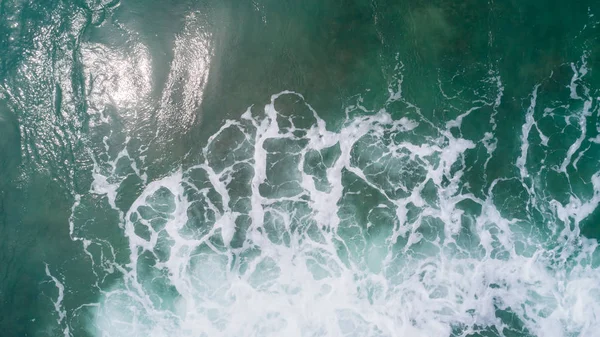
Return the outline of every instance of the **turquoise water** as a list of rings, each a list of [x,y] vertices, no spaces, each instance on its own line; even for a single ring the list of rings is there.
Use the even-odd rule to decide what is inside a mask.
[[[249,336],[446,337],[557,337],[596,336],[600,326],[600,160],[600,16],[600,3],[593,1],[369,1],[53,1],[0,0],[0,336],[185,337]]]

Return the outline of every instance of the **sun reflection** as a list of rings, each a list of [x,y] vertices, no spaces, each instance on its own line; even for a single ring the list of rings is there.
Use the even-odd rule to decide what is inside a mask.
[[[107,109],[112,108],[116,109],[120,120],[132,128],[137,128],[142,121],[145,126],[149,122],[156,127],[156,134],[170,135],[188,130],[194,123],[199,121],[201,105],[209,73],[210,63],[213,54],[212,35],[206,22],[200,14],[192,13],[186,17],[183,29],[174,36],[172,58],[169,64],[155,64],[149,47],[141,41],[130,31],[127,45],[117,47],[99,43],[89,43],[82,46],[82,58],[84,63],[88,101],[90,113],[98,115],[102,123],[109,123],[110,118],[106,114]],[[170,69],[164,83],[153,83],[157,72],[166,66]],[[157,89],[162,89],[156,97]]]
[[[88,102],[90,106],[101,112],[108,104],[125,112],[136,107],[150,95],[152,84],[152,73],[151,56],[146,46],[139,42],[128,49],[119,49],[98,43],[92,43],[82,46],[82,56],[88,91]]]
[[[185,26],[181,33],[176,36],[174,43],[174,57],[161,100],[160,111],[158,115],[159,125],[163,123],[175,124],[185,128],[198,120],[201,116],[199,110],[208,78],[210,67],[210,61],[213,53],[212,44],[212,35],[205,24],[197,14],[193,13],[187,17]]]

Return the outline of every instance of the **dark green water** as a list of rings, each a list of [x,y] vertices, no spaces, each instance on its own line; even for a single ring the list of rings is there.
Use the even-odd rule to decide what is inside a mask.
[[[600,326],[600,100],[600,3],[596,1],[358,1],[210,1],[54,1],[0,0],[0,336],[191,337],[243,336],[556,337],[597,336]]]

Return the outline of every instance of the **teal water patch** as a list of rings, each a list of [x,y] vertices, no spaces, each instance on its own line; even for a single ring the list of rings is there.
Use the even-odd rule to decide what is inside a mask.
[[[115,1],[0,2],[0,192],[1,328],[5,336],[462,336],[594,336],[599,327],[598,205],[600,201],[598,60],[598,12],[597,3],[452,3],[444,1],[250,2],[183,1],[171,2]]]

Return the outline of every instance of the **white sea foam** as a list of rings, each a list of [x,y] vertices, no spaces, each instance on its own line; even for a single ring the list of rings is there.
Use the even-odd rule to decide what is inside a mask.
[[[62,332],[65,337],[70,337],[70,331],[68,323],[66,321],[66,315],[67,315],[66,311],[63,307],[64,293],[65,288],[62,282],[57,279],[56,277],[52,275],[47,264],[45,266],[45,271],[46,275],[50,278],[56,287],[58,292],[57,297],[55,301],[53,301],[54,309],[57,314],[58,318],[57,317],[57,322],[59,326],[64,327]]]
[[[570,164],[575,168],[593,140],[586,140],[587,120],[599,110],[584,82],[587,71],[585,59],[572,66],[574,75],[566,90],[573,101],[583,104],[566,118],[552,113],[567,106],[536,107],[544,86],[534,86],[521,128],[519,157],[510,159],[518,169],[517,175],[487,180],[486,169],[497,148],[498,111],[505,88],[498,73],[490,70],[484,82],[491,90],[455,116],[435,126],[418,107],[402,97],[403,66],[400,62],[388,90],[390,95],[383,108],[368,110],[359,96],[355,105],[346,108],[346,121],[334,132],[300,94],[288,90],[275,95],[260,113],[250,107],[238,120],[229,120],[208,140],[196,165],[178,170],[155,181],[148,181],[144,159],[130,150],[130,137],[115,145],[104,139],[106,157],[92,153],[92,180],[89,193],[76,195],[69,227],[71,238],[80,242],[89,259],[101,297],[98,302],[76,308],[93,312],[90,333],[103,337],[224,336],[349,336],[465,336],[482,331],[505,335],[510,328],[536,336],[593,336],[600,327],[600,293],[597,242],[580,236],[580,225],[600,204],[600,174],[585,177],[592,192],[584,195],[572,190],[567,202],[556,200],[544,191],[544,177],[531,169],[530,153],[550,150],[551,133],[543,134],[539,118],[564,118],[566,125],[576,121],[580,136],[565,149],[562,164],[551,169],[570,178]],[[84,215],[91,203],[106,203],[124,234],[128,251],[127,262],[119,262],[110,239],[95,236]],[[208,60],[193,62],[196,78],[184,90],[182,103],[165,93],[161,102],[163,109],[173,110],[179,103],[190,116],[202,99],[193,89],[206,81]],[[65,287],[46,267],[46,273],[59,291],[54,303],[58,323],[69,336],[69,311],[64,308]],[[489,107],[489,124],[479,140],[462,137],[463,124]],[[465,158],[479,150],[484,156],[484,191],[471,188],[472,173]],[[122,185],[130,174],[139,177],[143,187],[131,205],[118,204]],[[148,94],[146,51],[142,50],[132,79],[145,83],[140,95]],[[113,82],[111,94],[129,101],[130,80]],[[183,42],[177,45],[178,57],[185,61],[195,55]],[[286,99],[292,98],[302,109],[286,114]],[[122,278],[107,288],[104,278],[117,272]],[[527,191],[521,195],[504,190],[513,184]],[[176,67],[169,76],[170,87],[183,70]],[[395,103],[403,103],[408,111],[393,111]],[[209,46],[198,40],[203,53],[209,54]],[[457,98],[444,92],[439,82],[441,95],[449,100]],[[512,211],[524,204],[525,214]],[[540,142],[530,136],[534,126]],[[123,173],[119,162],[131,169]]]
[[[460,336],[492,328],[502,332],[517,325],[537,336],[591,336],[600,326],[596,315],[600,312],[599,270],[589,264],[597,244],[592,240],[579,240],[577,234],[568,234],[573,249],[567,254],[561,247],[548,246],[545,238],[533,233],[522,233],[523,228],[536,225],[525,219],[506,219],[495,203],[495,185],[506,180],[493,181],[485,199],[464,191],[465,152],[476,147],[473,141],[454,137],[449,131],[439,130],[438,138],[427,138],[417,133],[422,121],[405,118],[395,120],[385,111],[348,120],[339,132],[328,131],[324,121],[307,105],[315,121],[310,128],[280,125],[281,116],[274,103],[288,95],[303,97],[291,91],[274,95],[261,116],[252,115],[250,108],[239,121],[227,121],[204,148],[204,162],[150,183],[122,217],[131,255],[122,281],[102,295],[93,330],[100,336]],[[587,202],[553,203],[558,222],[580,221],[598,205],[600,184],[595,177],[593,198]],[[114,199],[108,179],[96,174],[92,191]],[[481,207],[479,214],[464,211],[456,205],[468,199]],[[427,201],[423,191],[429,182],[436,188],[436,201]],[[529,118],[523,128],[523,143],[535,122]],[[468,112],[445,126],[458,128]],[[527,175],[525,159],[516,162],[523,177]],[[569,266],[567,260],[574,257],[579,263]],[[513,315],[512,324],[501,315]],[[379,200],[372,206],[367,206],[372,198]],[[520,156],[526,158],[527,145]]]

